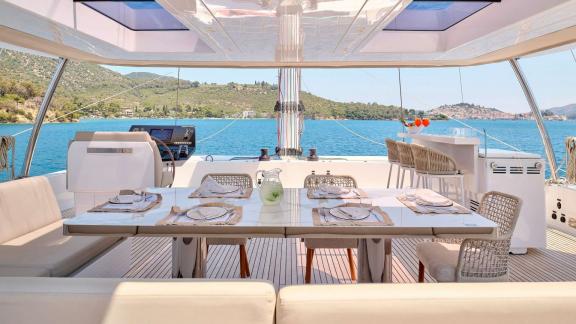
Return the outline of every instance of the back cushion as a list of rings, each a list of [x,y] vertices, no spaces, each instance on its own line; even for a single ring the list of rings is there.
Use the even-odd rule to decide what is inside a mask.
[[[61,219],[61,213],[57,201],[50,184],[45,177],[33,177],[0,183],[0,244],[30,232]]]
[[[273,324],[276,299],[274,287],[267,282],[239,281],[218,281],[186,279],[172,280],[132,280],[99,278],[95,279],[79,278],[0,278],[0,323],[31,323],[54,324],[72,323],[95,324],[175,324],[179,323],[202,324]]]

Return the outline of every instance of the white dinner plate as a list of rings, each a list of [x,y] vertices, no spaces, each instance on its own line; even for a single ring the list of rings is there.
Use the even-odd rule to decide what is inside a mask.
[[[338,207],[334,208],[331,208],[329,211],[331,215],[337,218],[345,220],[361,220],[366,218],[370,216],[370,210],[365,208],[355,207]]]
[[[210,207],[206,206],[204,207],[194,207],[187,211],[186,216],[194,220],[209,220],[219,218],[227,214],[228,213],[228,209],[222,207],[212,206]]]

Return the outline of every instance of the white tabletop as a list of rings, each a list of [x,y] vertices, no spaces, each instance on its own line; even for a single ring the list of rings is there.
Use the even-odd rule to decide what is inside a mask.
[[[497,224],[475,213],[467,214],[417,214],[406,207],[394,197],[407,190],[385,189],[364,190],[370,198],[340,200],[336,199],[308,199],[305,189],[285,189],[283,201],[277,206],[266,206],[261,203],[259,193],[256,188],[249,199],[215,198],[192,199],[187,197],[195,188],[150,189],[149,191],[161,193],[163,198],[160,205],[144,213],[84,213],[64,221],[64,232],[69,235],[157,236],[193,236],[220,237],[224,236],[237,237],[368,237],[426,235],[490,235]],[[332,207],[344,202],[359,202],[381,207],[390,217],[394,226],[318,226],[313,224],[312,209],[316,207]],[[202,203],[218,201],[242,207],[243,214],[239,223],[232,225],[207,225],[203,226],[157,225],[158,222],[168,215],[175,201],[180,208],[189,208]]]

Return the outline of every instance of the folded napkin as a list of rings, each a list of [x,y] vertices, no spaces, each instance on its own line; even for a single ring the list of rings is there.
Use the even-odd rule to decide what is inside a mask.
[[[438,194],[428,190],[424,191],[420,191],[397,196],[397,199],[414,212],[422,214],[469,214],[472,212],[464,207]]]
[[[406,195],[408,199],[413,200],[417,204],[421,206],[434,207],[449,207],[453,205],[453,202],[449,199],[440,195],[434,193],[424,192],[420,192],[411,195],[409,194]]]
[[[362,196],[357,189],[353,188],[348,188],[325,184],[321,184],[317,189],[312,190],[311,198],[333,198],[346,199],[359,198]]]

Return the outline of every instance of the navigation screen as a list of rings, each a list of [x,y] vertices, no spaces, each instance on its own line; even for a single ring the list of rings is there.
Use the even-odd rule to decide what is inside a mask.
[[[171,141],[172,136],[173,132],[173,129],[150,129],[150,135],[164,142]]]

